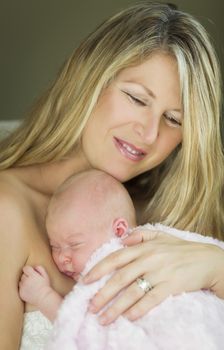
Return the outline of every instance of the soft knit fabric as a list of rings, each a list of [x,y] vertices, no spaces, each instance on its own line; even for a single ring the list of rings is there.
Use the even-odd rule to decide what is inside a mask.
[[[52,329],[52,323],[39,311],[34,311],[30,312],[26,312],[24,315],[23,332],[21,341],[20,350],[43,350]]]
[[[110,276],[107,276],[89,285],[83,285],[80,281],[66,297],[59,311],[58,316],[54,324],[53,331],[45,350],[119,350],[143,350],[147,349],[154,350],[220,350],[224,348],[224,302],[209,291],[201,291],[190,293],[184,293],[175,297],[171,296],[140,319],[133,322],[129,321],[121,316],[112,324],[108,326],[101,326],[98,322],[97,318],[98,316],[88,312],[88,305],[90,300],[97,291],[102,287]],[[178,230],[157,224],[156,226],[146,225],[142,228],[148,228],[157,230],[161,230],[186,240],[197,241],[219,245],[224,249],[224,243],[209,237],[205,237],[198,234]],[[123,247],[119,239],[115,238],[97,250],[91,257],[86,266],[85,273],[101,259],[113,251]]]

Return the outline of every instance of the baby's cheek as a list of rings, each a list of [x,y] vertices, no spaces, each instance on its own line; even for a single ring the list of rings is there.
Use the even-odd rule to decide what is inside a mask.
[[[53,255],[53,259],[56,265],[60,272],[61,270],[62,272],[62,263],[60,262],[58,257],[57,254],[53,254],[52,257]]]
[[[85,255],[87,254],[81,254],[78,256],[76,256],[74,263],[74,265],[73,265],[76,272],[82,272],[84,269],[88,259],[89,258]]]

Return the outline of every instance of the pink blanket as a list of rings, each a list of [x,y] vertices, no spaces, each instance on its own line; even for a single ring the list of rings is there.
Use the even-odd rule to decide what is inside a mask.
[[[162,303],[156,307],[145,316],[135,322],[131,322],[123,317],[119,317],[117,321],[106,327],[100,326],[97,320],[97,315],[92,314],[87,311],[89,301],[96,291],[102,287],[109,276],[107,276],[90,285],[85,285],[78,283],[74,288],[66,297],[59,311],[57,319],[54,324],[53,331],[51,335],[50,340],[46,347],[46,350],[118,350],[180,350],[207,350],[224,349],[224,300],[219,299],[213,293],[206,291],[201,291],[190,293],[186,293],[173,297],[171,296]],[[224,243],[214,239],[185,231],[181,231],[166,227],[158,224],[154,226],[146,225],[144,227],[158,229],[187,240],[198,241],[215,244],[221,246],[224,250]],[[84,272],[86,272],[98,261],[111,252],[121,248],[122,246],[119,239],[115,238],[97,250],[88,262]]]

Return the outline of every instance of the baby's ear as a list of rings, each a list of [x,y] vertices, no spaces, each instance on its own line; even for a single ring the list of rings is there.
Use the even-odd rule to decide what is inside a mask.
[[[126,234],[129,229],[128,223],[126,219],[122,218],[118,218],[113,221],[113,232],[115,236],[120,237],[121,237]]]

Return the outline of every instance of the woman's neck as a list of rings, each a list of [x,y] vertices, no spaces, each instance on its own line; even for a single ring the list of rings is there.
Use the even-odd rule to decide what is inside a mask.
[[[87,161],[83,156],[76,155],[75,157],[71,157],[65,160],[58,161],[53,163],[49,163],[37,165],[28,166],[14,169],[22,180],[32,189],[41,193],[48,196],[51,196],[58,186],[66,180],[71,175],[91,168],[90,164]]]

